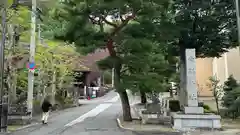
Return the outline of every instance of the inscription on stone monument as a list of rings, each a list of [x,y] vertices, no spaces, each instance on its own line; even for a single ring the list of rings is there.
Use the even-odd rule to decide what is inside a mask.
[[[195,74],[196,73],[195,69],[191,68],[189,68],[188,71],[189,74]]]
[[[187,95],[187,105],[190,106],[196,106],[196,107],[198,106],[197,93],[196,76],[196,62],[195,49],[186,49],[186,71],[187,69],[186,76],[187,84],[186,89],[188,94]]]
[[[195,62],[195,58],[193,56],[189,56],[188,59],[190,62]]]

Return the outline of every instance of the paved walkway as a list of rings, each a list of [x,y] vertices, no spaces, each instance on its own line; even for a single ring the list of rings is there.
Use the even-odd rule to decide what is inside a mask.
[[[116,120],[117,115],[121,112],[121,105],[119,100],[119,96],[115,92],[111,92],[104,97],[101,101],[97,102],[92,101],[92,103],[90,103],[79,107],[73,108],[68,109],[60,112],[56,115],[50,117],[48,125],[44,125],[40,124],[23,129],[10,134],[11,135],[135,135],[142,134],[142,132],[134,132],[125,130],[121,130],[117,125]]]
[[[110,92],[105,96],[99,99],[96,99],[85,102],[85,105],[78,107],[65,110],[52,114],[49,120],[48,125],[37,124],[33,126],[14,132],[9,135],[177,135],[174,133],[160,133],[153,130],[143,131],[133,131],[120,129],[117,124],[116,119],[119,113],[121,113],[121,103],[119,100],[119,96],[114,92]],[[138,98],[134,98],[130,96],[131,103],[135,103],[139,101]],[[226,135],[224,133],[205,133],[208,135]],[[205,134],[200,134],[196,132],[191,135],[205,135]],[[227,135],[237,135],[232,133],[227,133]]]

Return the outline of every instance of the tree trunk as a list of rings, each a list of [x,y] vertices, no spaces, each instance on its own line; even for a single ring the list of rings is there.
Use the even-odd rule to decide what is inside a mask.
[[[141,98],[141,102],[142,104],[146,104],[147,102],[146,93],[142,91],[140,91]]]
[[[52,55],[52,84],[51,97],[51,101],[52,105],[55,105],[55,100],[56,86],[56,71],[57,73],[55,65],[55,60],[53,54]]]
[[[217,98],[219,97],[215,97],[215,99],[217,110],[218,116],[220,114],[219,103]]]
[[[52,86],[51,97],[51,101],[53,105],[55,104],[55,100],[56,86],[56,71],[53,71],[52,82]]]
[[[13,73],[14,74],[16,75],[13,75],[13,79],[12,90],[12,101],[14,101],[14,103],[17,99],[17,95],[16,91],[17,87],[17,74],[15,69]]]
[[[131,112],[131,110],[128,97],[127,92],[125,90],[121,90],[117,93],[119,93],[121,99],[123,114],[123,120],[126,121],[132,121]]]
[[[74,90],[74,95],[73,96],[74,100],[73,98],[74,102],[74,105],[77,106],[78,104],[79,90],[79,89],[75,87]]]
[[[43,102],[47,95],[46,90],[47,86],[45,84],[43,87],[43,95],[41,100],[41,104]]]
[[[123,116],[123,120],[126,121],[132,121],[131,110],[128,97],[126,90],[122,89],[121,90],[120,82],[121,84],[120,80],[120,76],[121,72],[120,73],[121,68],[121,64],[117,63],[119,64],[116,64],[114,70],[115,68],[114,72],[115,70],[114,75],[115,73],[114,78],[114,85],[116,89],[120,96],[122,105]]]
[[[169,93],[170,91],[170,97],[173,97],[173,89],[171,87]]]

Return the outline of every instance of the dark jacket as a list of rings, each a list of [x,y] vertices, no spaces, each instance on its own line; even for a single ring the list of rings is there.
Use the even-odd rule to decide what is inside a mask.
[[[45,100],[44,100],[42,104],[42,110],[43,112],[47,112],[51,109],[49,108],[52,107],[51,103],[49,101]]]

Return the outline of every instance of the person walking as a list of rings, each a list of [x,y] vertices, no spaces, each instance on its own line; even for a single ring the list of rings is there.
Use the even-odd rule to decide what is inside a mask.
[[[42,104],[42,111],[43,113],[42,118],[42,122],[43,124],[47,124],[47,121],[49,116],[50,110],[52,106],[52,104],[48,101],[50,100],[44,99],[43,103]]]

